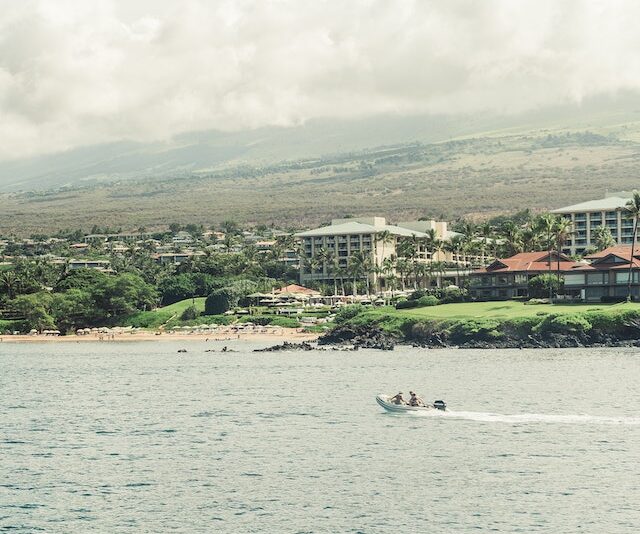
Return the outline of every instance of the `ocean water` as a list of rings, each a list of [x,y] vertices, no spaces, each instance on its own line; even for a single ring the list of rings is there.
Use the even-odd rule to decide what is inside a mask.
[[[265,344],[233,342],[234,353],[204,352],[224,345],[220,342],[173,342],[10,344],[0,342],[0,531],[27,533],[160,533],[169,532],[292,533],[469,532],[630,533],[640,531],[640,354],[637,349],[506,350],[500,351],[401,349],[394,351],[253,353],[252,349]],[[375,394],[415,389],[429,400],[444,398],[451,410],[445,414],[386,414],[374,401]]]

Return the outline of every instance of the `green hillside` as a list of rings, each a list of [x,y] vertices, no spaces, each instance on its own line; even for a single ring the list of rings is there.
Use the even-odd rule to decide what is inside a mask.
[[[462,216],[481,217],[527,208],[548,209],[602,196],[606,191],[627,190],[638,187],[637,167],[640,160],[640,122],[596,126],[593,130],[572,131],[560,127],[525,133],[486,132],[482,137],[463,138],[434,144],[416,143],[262,166],[246,165],[214,171],[195,172],[177,177],[122,181],[69,187],[57,190],[6,194],[1,196],[0,225],[3,234],[14,232],[23,235],[66,228],[90,229],[94,225],[134,229],[140,226],[151,228],[173,222],[212,225],[231,218],[241,223],[263,223],[295,228],[322,223],[337,216],[376,214],[395,220],[425,216],[455,219]]]

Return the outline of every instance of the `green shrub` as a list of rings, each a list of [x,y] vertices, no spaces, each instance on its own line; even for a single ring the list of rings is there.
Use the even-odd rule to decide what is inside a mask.
[[[440,302],[435,296],[431,295],[425,295],[427,296],[420,297],[417,301],[418,306],[421,307],[435,306],[441,303]]]
[[[538,317],[518,317],[501,322],[500,329],[507,335],[518,338],[525,338],[533,333],[535,328],[541,323],[542,319]]]
[[[412,301],[416,301],[428,294],[425,290],[419,289],[413,292],[408,296],[408,300]]]
[[[235,299],[232,291],[227,288],[220,288],[222,289],[215,290],[208,296],[205,302],[205,315],[212,315],[221,314],[229,310],[235,303]]]
[[[535,298],[544,298],[549,296],[549,290],[551,289],[551,294],[557,294],[562,286],[562,281],[556,274],[540,274],[530,279],[528,283],[528,288],[529,296]]]
[[[453,340],[457,342],[467,341],[471,339],[478,340],[490,340],[498,338],[504,335],[499,331],[500,323],[498,320],[486,319],[471,319],[469,320],[461,320],[456,322],[451,326],[450,333]]]
[[[405,300],[400,300],[395,304],[395,308],[398,309],[406,309],[413,308],[418,306],[418,301],[414,300],[409,300],[403,299]]]
[[[466,299],[466,291],[460,288],[457,288],[445,288],[441,291],[440,302],[442,304],[455,303],[464,302]]]
[[[360,304],[354,304],[352,305],[344,306],[337,311],[334,320],[336,324],[341,324],[355,317],[363,312],[368,308]]]
[[[534,327],[534,332],[544,333],[545,332],[565,334],[574,334],[587,333],[592,329],[592,325],[583,315],[575,314],[563,314],[561,315],[549,315],[542,320],[538,326]]]
[[[196,306],[192,305],[188,307],[182,312],[182,313],[180,317],[183,321],[193,320],[199,317],[199,312]]]

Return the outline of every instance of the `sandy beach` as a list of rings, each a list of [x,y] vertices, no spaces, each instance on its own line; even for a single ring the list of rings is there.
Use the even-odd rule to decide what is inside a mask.
[[[318,338],[318,334],[305,332],[295,329],[284,328],[266,332],[245,332],[231,333],[227,332],[211,333],[185,333],[143,332],[139,331],[114,334],[98,334],[57,336],[40,334],[26,335],[0,335],[0,343],[39,343],[98,342],[164,341],[231,341],[238,340],[271,342],[275,344],[286,341],[291,342],[313,341]]]

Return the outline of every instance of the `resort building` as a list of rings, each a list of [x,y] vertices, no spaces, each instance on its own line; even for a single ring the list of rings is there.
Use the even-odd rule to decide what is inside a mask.
[[[582,264],[576,269],[564,275],[564,288],[567,295],[587,301],[598,302],[604,299],[625,299],[628,293],[629,272],[631,257],[631,246],[614,246],[592,255],[586,257],[590,264]],[[640,298],[640,250],[634,250],[631,269],[632,278],[631,293],[634,299]]]
[[[469,292],[471,296],[482,299],[495,300],[509,299],[518,297],[525,298],[529,296],[529,281],[537,275],[551,273],[556,274],[559,268],[560,274],[566,277],[576,269],[582,268],[586,264],[573,261],[565,255],[544,251],[542,252],[530,252],[520,253],[505,259],[497,259],[487,267],[473,272],[469,275]]]
[[[552,213],[558,214],[572,221],[574,233],[562,251],[568,254],[583,254],[592,244],[592,234],[595,229],[601,226],[608,227],[616,243],[622,245],[631,243],[633,231],[633,220],[625,217],[625,206],[632,194],[625,192],[619,192],[606,195],[603,199],[589,201],[553,210]]]
[[[338,278],[351,279],[348,268],[355,261],[369,261],[368,275],[360,278],[368,281],[375,287],[382,277],[381,285],[385,286],[383,272],[388,259],[402,256],[401,242],[411,240],[416,255],[411,259],[422,263],[443,262],[464,266],[462,258],[454,257],[451,253],[440,250],[434,251],[429,245],[431,233],[440,241],[447,241],[456,233],[448,231],[446,222],[433,220],[401,222],[395,225],[387,224],[385,217],[361,217],[363,218],[335,219],[330,225],[295,234],[300,241],[300,280],[303,285],[314,282],[331,283]],[[385,275],[393,274],[387,271]]]

